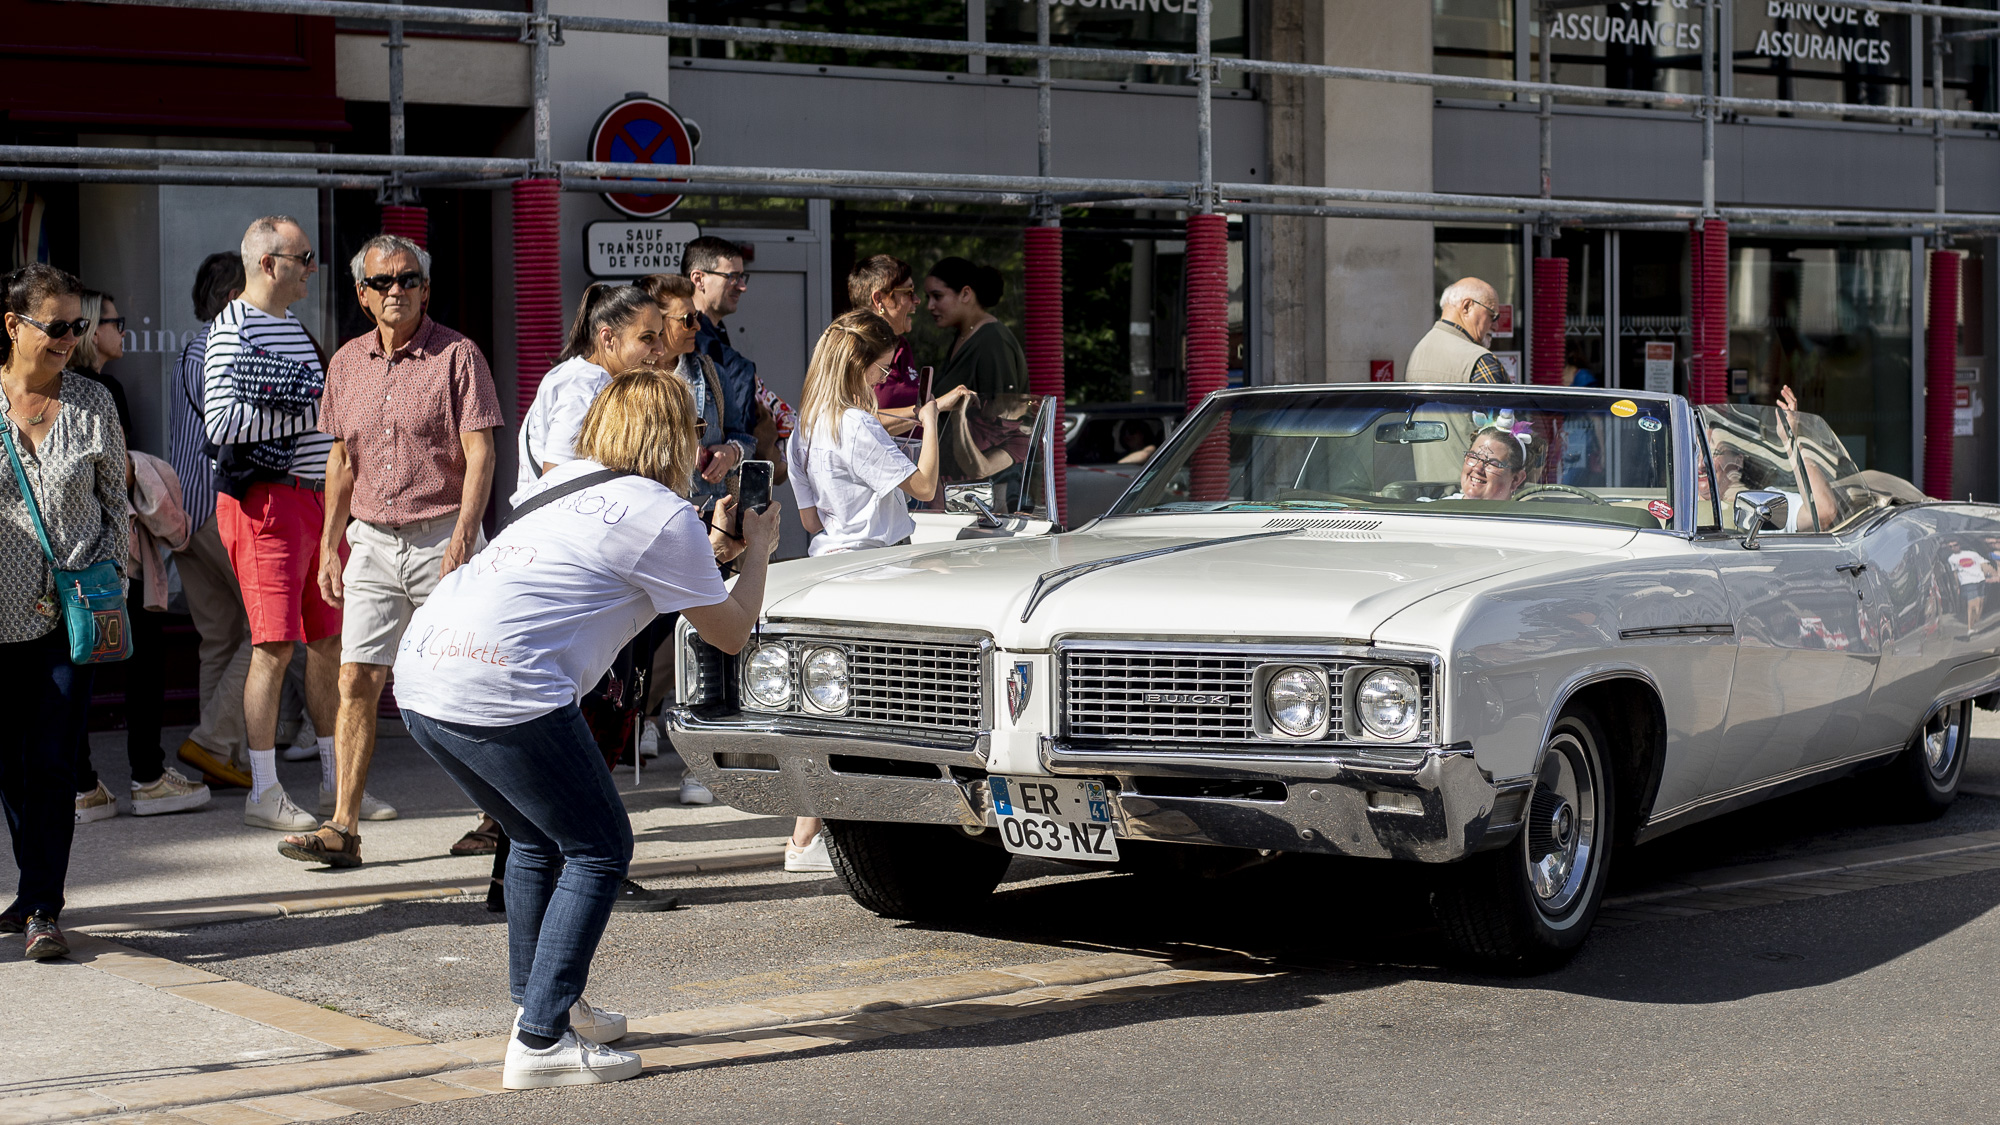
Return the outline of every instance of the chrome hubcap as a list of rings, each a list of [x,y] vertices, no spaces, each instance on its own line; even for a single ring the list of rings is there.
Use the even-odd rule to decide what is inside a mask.
[[[1941,780],[1949,775],[1955,763],[1961,739],[1961,726],[1965,704],[1956,704],[1945,709],[1927,721],[1923,736],[1923,748],[1927,766],[1933,777]]]
[[[1556,914],[1567,908],[1579,894],[1588,873],[1596,836],[1595,787],[1585,746],[1573,732],[1563,730],[1551,741],[1531,799],[1525,843],[1529,880],[1542,909]]]

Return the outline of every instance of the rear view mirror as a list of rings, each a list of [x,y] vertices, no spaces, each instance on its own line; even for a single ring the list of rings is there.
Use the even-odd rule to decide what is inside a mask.
[[[1404,423],[1387,423],[1376,427],[1375,438],[1376,443],[1408,445],[1439,442],[1448,439],[1449,433],[1447,425],[1442,422],[1427,421],[1421,422],[1409,421]]]

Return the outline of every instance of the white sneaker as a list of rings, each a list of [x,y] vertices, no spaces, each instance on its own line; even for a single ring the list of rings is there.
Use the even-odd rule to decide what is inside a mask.
[[[650,719],[646,719],[641,721],[643,727],[639,741],[639,752],[642,760],[653,760],[659,756],[661,739],[658,729]]]
[[[247,825],[288,832],[308,832],[318,827],[319,820],[298,807],[289,797],[282,785],[274,785],[265,791],[260,801],[253,792],[245,798],[244,821]]]
[[[545,1049],[530,1048],[517,1037],[509,1037],[503,1071],[503,1088],[514,1090],[616,1082],[637,1076],[643,1067],[639,1056],[583,1040],[571,1029],[555,1044]]]
[[[715,799],[714,795],[708,787],[691,776],[685,776],[681,784],[678,796],[679,802],[684,805],[711,805]]]
[[[298,762],[318,759],[320,755],[316,740],[307,744],[287,746],[281,752],[282,759],[289,762]]]
[[[628,1023],[625,1014],[598,1008],[589,1004],[585,998],[580,997],[570,1010],[570,1029],[580,1038],[596,1044],[606,1044],[621,1038],[627,1033]],[[523,1010],[517,1006],[516,1030]]]
[[[189,780],[170,767],[164,770],[161,777],[151,784],[143,787],[134,783],[131,788],[131,799],[134,816],[145,816],[189,810],[204,806],[211,800],[211,793],[207,785]]]
[[[833,870],[826,842],[826,832],[822,828],[805,847],[801,848],[788,841],[785,849],[784,870],[791,872],[810,872],[829,873]]]
[[[359,819],[366,821],[383,821],[397,819],[400,813],[394,806],[375,798],[365,790],[362,796]],[[321,788],[319,792],[317,811],[321,818],[330,818],[336,813],[337,791]]]

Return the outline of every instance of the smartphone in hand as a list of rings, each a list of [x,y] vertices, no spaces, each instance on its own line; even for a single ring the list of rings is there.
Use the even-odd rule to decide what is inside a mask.
[[[742,516],[747,509],[762,514],[771,502],[773,463],[769,461],[747,460],[742,463],[736,477],[736,506],[729,532],[732,538],[741,539],[743,535]]]

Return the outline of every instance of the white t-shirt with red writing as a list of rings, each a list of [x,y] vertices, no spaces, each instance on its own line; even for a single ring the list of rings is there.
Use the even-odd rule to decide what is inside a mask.
[[[600,680],[620,650],[659,614],[720,603],[726,595],[704,527],[692,505],[659,482],[628,475],[572,493],[520,518],[464,565],[445,577],[409,622],[394,665],[396,698],[403,707],[436,720],[486,727],[506,726],[538,718],[574,702]],[[592,461],[577,460],[558,465],[533,484],[522,501],[604,467]]]

